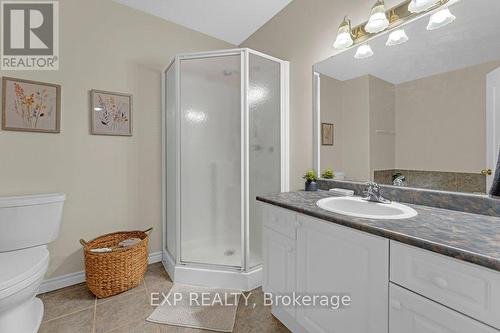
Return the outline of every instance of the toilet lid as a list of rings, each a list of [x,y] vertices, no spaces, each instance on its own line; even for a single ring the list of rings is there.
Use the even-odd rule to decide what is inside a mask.
[[[0,253],[0,291],[8,288],[34,275],[42,269],[47,263],[49,259],[49,253],[45,246],[36,247],[20,250]]]

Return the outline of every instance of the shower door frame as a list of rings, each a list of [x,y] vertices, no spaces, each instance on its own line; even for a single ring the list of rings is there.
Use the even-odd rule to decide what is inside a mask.
[[[280,64],[280,154],[281,192],[289,191],[289,62],[262,53],[248,48],[233,49],[214,51],[178,54],[161,73],[162,97],[162,252],[166,251],[176,265],[185,265],[202,268],[215,268],[219,270],[234,271],[242,271],[246,272],[260,268],[262,264],[251,267],[249,265],[250,248],[249,217],[249,115],[248,93],[250,83],[249,78],[249,63],[250,53]],[[180,199],[181,189],[180,171],[181,167],[181,130],[180,103],[181,99],[180,83],[181,77],[180,64],[182,60],[229,56],[240,55],[241,82],[240,86],[241,138],[241,214],[240,226],[241,248],[241,266],[234,266],[205,263],[190,262],[181,260],[181,203]],[[176,204],[176,245],[176,256],[172,255],[167,247],[166,186],[166,81],[166,74],[171,66],[175,66],[176,126],[177,136],[176,155]]]

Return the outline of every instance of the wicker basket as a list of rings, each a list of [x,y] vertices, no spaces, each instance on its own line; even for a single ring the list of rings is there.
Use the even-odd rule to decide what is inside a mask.
[[[90,291],[99,298],[105,298],[120,293],[138,286],[143,278],[147,268],[148,260],[148,244],[149,236],[147,233],[153,229],[150,228],[144,231],[117,232],[101,236],[89,242],[80,239],[84,251],[86,283]],[[115,247],[122,241],[129,238],[140,238],[142,241],[132,246],[124,248],[115,248],[112,252],[102,253],[89,252],[93,249],[107,247]]]

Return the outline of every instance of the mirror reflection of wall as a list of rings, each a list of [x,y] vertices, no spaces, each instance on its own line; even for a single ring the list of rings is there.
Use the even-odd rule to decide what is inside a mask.
[[[493,143],[494,148],[487,152],[487,141],[495,140],[492,130],[487,136],[487,113],[500,113],[500,107],[489,103],[491,110],[487,110],[489,85],[500,85],[492,79],[500,72],[500,22],[500,6],[498,1],[486,0],[464,1],[454,4],[451,8],[457,17],[455,22],[444,28],[432,32],[425,29],[427,22],[425,16],[404,26],[405,30],[410,39],[407,43],[391,47],[385,46],[387,36],[383,35],[369,41],[375,55],[367,59],[357,59],[353,57],[356,47],[349,49],[315,65],[314,70],[319,73],[320,82],[319,97],[319,117],[321,123],[334,123],[334,146],[319,145],[320,171],[330,168],[345,173],[346,179],[360,181],[374,180],[379,183],[452,191],[486,193],[489,179],[486,170],[494,167],[496,157],[487,157],[498,153],[498,143]],[[472,9],[480,15],[465,15]]]

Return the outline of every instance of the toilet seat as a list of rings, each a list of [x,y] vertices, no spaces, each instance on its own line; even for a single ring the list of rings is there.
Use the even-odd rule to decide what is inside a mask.
[[[43,276],[48,266],[49,258],[49,252],[45,246],[36,247],[20,250],[0,253],[0,299],[6,297],[19,290],[24,288],[40,278],[41,274]]]

